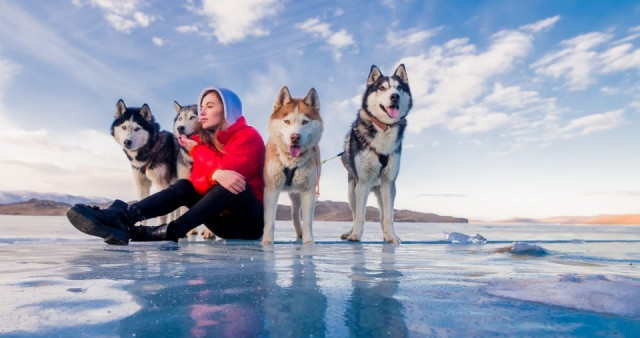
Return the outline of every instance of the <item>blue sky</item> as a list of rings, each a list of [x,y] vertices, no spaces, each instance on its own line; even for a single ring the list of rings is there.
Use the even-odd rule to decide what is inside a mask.
[[[147,103],[163,128],[171,131],[174,99],[183,104],[193,104],[201,89],[214,84],[232,89],[242,98],[247,118],[267,140],[267,123],[277,91],[286,84],[294,96],[303,97],[311,86],[318,90],[325,127],[321,147],[323,159],[340,153],[345,135],[356,114],[370,66],[375,63],[386,75],[404,62],[414,98],[397,186],[396,207],[477,219],[640,213],[640,5],[635,1],[285,1],[260,0],[205,1],[81,0],[28,1],[0,1],[0,191],[25,190],[135,199],[135,188],[127,159],[108,133],[116,103],[121,97],[130,107]],[[320,200],[347,201],[346,173],[338,160],[324,164]]]

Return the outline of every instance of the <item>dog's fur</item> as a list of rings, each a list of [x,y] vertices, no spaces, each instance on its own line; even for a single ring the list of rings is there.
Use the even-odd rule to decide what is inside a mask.
[[[395,70],[394,76],[384,76],[374,64],[371,68],[362,102],[362,106],[346,138],[342,161],[348,172],[349,196],[349,204],[353,214],[353,228],[340,237],[352,241],[361,241],[367,200],[370,191],[374,192],[377,198],[380,211],[380,221],[385,241],[400,244],[400,238],[395,234],[393,222],[394,201],[396,192],[395,181],[399,171],[403,135],[407,124],[406,117],[412,106],[412,99],[404,63]]]
[[[315,89],[311,88],[304,99],[292,98],[287,87],[283,87],[277,95],[269,124],[269,130],[270,136],[266,146],[266,154],[264,172],[265,187],[264,194],[264,231],[262,245],[272,244],[274,240],[274,227],[278,197],[281,191],[288,191],[292,202],[292,218],[297,238],[302,240],[304,244],[313,243],[312,227],[316,198],[315,192],[320,174],[320,156],[318,144],[322,135],[323,124],[320,115],[319,99]]]
[[[140,108],[127,107],[121,98],[117,103],[115,111],[115,119],[111,126],[111,134],[124,151],[132,166],[133,176],[136,183],[139,201],[150,195],[150,190],[152,182],[158,191],[166,188],[175,181],[177,173],[176,165],[178,150],[178,144],[173,134],[169,132],[160,130],[160,126],[156,123],[149,107],[146,103]],[[159,216],[158,224],[167,223],[167,216]]]

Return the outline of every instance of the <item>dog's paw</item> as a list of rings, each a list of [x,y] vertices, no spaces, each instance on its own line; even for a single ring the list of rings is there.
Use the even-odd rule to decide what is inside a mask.
[[[208,239],[215,240],[216,236],[213,232],[208,229],[204,229],[201,233],[204,239]]]
[[[360,241],[360,236],[359,236],[355,234],[350,234],[346,239],[349,241],[358,242]]]
[[[386,239],[384,240],[392,244],[401,244],[401,242],[400,238],[396,236],[397,237],[389,238],[391,239]]]
[[[273,245],[273,241],[269,240],[267,240],[263,239],[261,243],[261,245],[266,246],[268,246]]]
[[[348,238],[351,234],[352,233],[346,233],[342,234],[340,238],[344,240],[347,240]]]

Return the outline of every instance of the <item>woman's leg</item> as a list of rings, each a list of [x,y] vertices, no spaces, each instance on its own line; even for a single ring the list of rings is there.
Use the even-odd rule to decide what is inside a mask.
[[[262,237],[264,225],[263,204],[258,200],[249,187],[246,190],[234,196],[234,200],[222,214],[215,215],[216,217],[205,222],[206,226],[219,237],[227,239],[236,239],[255,240]]]
[[[201,197],[196,191],[191,182],[186,179],[180,179],[167,188],[155,193],[140,201],[134,203],[129,206],[129,210],[135,211],[142,220],[152,218],[170,213],[182,206],[190,207],[196,204]]]
[[[257,199],[249,187],[239,194],[233,194],[225,188],[220,185],[215,185],[196,203],[184,214],[170,224],[170,231],[178,237],[183,237],[187,232],[201,224],[205,223],[215,234],[223,238],[257,239],[261,236],[263,227],[262,204]],[[231,215],[225,215],[228,209]]]

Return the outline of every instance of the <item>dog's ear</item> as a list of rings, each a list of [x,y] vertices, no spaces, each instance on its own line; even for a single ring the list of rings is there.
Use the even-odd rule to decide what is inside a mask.
[[[153,117],[150,110],[149,106],[145,103],[140,109],[140,115],[146,120],[150,122],[153,120]]]
[[[367,86],[370,86],[378,80],[382,75],[382,74],[378,68],[374,65],[372,65],[371,68],[370,73],[367,80]]]
[[[281,89],[277,95],[274,105],[274,110],[275,110],[290,102],[291,102],[291,96],[289,91],[287,87],[285,86],[281,88]]]
[[[177,101],[174,101],[174,108],[177,114],[179,114],[182,107]]]
[[[395,71],[394,76],[396,76],[400,78],[403,82],[408,83],[408,79],[406,71],[404,64],[400,64]]]
[[[126,111],[126,106],[123,100],[121,99],[120,98],[116,105],[115,112],[115,117],[116,119],[123,115]]]
[[[306,104],[311,107],[315,110],[319,110],[320,109],[319,98],[317,93],[315,89],[311,88],[304,99],[305,104]]]

